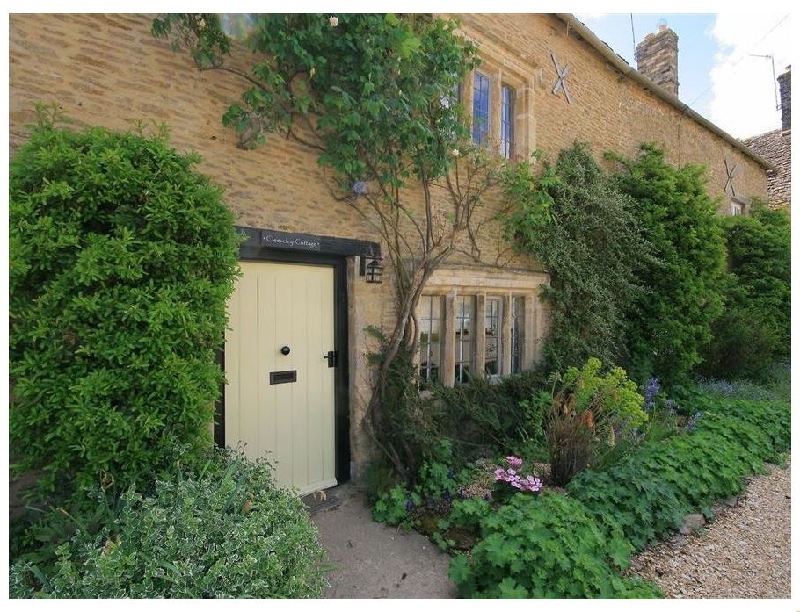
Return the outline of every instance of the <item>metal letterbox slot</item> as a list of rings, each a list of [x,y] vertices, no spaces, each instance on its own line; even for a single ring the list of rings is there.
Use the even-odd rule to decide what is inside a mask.
[[[292,371],[276,371],[270,372],[270,385],[275,385],[279,384],[292,383],[297,381],[297,374],[296,369]]]

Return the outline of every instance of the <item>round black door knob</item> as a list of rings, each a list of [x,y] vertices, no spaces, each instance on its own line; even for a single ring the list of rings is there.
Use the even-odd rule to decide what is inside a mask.
[[[283,346],[280,350],[281,354],[285,356],[290,354],[290,347],[288,346]]]

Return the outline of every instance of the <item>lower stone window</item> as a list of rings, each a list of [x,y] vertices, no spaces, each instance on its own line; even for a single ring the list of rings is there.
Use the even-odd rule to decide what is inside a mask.
[[[489,294],[485,292],[463,293],[450,292],[423,295],[418,306],[419,342],[418,364],[421,383],[440,382],[446,385],[463,384],[478,376],[494,380],[504,376],[531,368],[535,357],[533,345],[526,341],[535,337],[535,311],[536,297],[535,293],[521,294]]]

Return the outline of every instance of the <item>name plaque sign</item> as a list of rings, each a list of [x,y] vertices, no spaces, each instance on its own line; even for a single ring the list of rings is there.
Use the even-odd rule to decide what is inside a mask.
[[[321,238],[315,235],[290,233],[266,230],[261,230],[260,235],[260,242],[262,247],[317,252],[321,251]]]

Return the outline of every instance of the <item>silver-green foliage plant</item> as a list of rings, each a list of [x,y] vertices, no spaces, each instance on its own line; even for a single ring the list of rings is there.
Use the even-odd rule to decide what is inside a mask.
[[[635,274],[636,262],[652,260],[652,248],[643,235],[631,199],[616,189],[610,174],[595,161],[589,143],[576,143],[560,152],[554,165],[545,160],[538,166],[526,161],[510,166],[503,176],[504,193],[511,206],[504,220],[506,236],[517,251],[534,256],[549,273],[551,281],[541,295],[549,309],[549,330],[543,346],[543,367],[551,372],[582,364],[592,355],[607,363],[622,363],[628,351],[624,341],[624,332],[631,302],[642,293],[643,285]]]
[[[96,535],[79,528],[72,539],[59,547],[54,572],[43,572],[32,562],[12,564],[10,575],[10,595],[14,598],[40,597],[93,599],[122,598],[138,599],[263,598],[319,598],[326,583],[323,550],[318,542],[316,530],[301,500],[293,491],[276,488],[271,467],[267,460],[249,461],[242,455],[226,451],[215,467],[198,476],[179,477],[157,483],[154,496],[144,496],[132,488],[122,495],[123,508],[113,522]]]
[[[171,149],[163,134],[117,133],[101,128],[63,129],[39,107],[39,124],[10,161],[9,247],[10,375],[12,383],[9,429],[12,460],[18,470],[40,470],[40,493],[66,499],[103,479],[104,487],[114,482],[119,490],[141,485],[178,460],[187,463],[211,445],[210,426],[223,375],[214,353],[223,343],[227,318],[225,308],[236,277],[238,243],[231,213],[223,202],[221,190],[196,170],[199,156]],[[173,455],[178,446],[189,449],[181,457]]]

